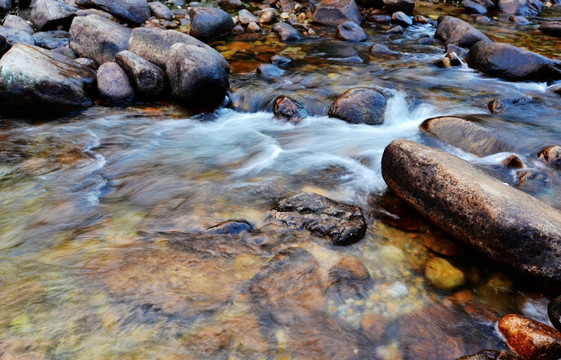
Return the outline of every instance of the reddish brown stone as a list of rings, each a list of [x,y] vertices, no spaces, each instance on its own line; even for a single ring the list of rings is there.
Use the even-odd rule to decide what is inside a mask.
[[[542,323],[514,314],[508,314],[499,321],[498,326],[499,330],[506,340],[509,347],[521,357],[526,360],[555,360],[561,357],[561,333],[554,329]]]

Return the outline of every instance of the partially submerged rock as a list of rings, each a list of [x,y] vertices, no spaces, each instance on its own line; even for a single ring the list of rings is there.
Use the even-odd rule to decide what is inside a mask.
[[[540,25],[539,30],[545,34],[552,36],[561,37],[561,22],[555,21],[547,21],[549,22],[545,22]]]
[[[561,63],[547,58],[541,55],[504,43],[497,43],[486,41],[479,41],[472,46],[466,58],[466,61],[470,67],[489,75],[498,77],[513,81],[548,81],[556,79],[561,79]]]
[[[126,49],[131,34],[131,30],[108,19],[95,15],[91,15],[83,17],[75,17],[70,28],[70,41],[69,46],[78,56],[93,59],[100,65],[106,62],[114,62],[116,54]]]
[[[551,146],[544,149],[540,151],[537,155],[538,159],[540,159],[552,166],[561,169],[561,146],[557,145],[553,146]]]
[[[2,112],[26,112],[39,111],[43,109],[64,110],[88,107],[93,105],[87,92],[95,82],[95,72],[78,64],[64,56],[38,47],[21,44],[17,44],[0,60],[0,101]]]
[[[343,40],[350,41],[359,42],[366,41],[367,37],[362,28],[356,23],[351,21],[347,21],[337,27],[336,32],[336,37],[337,37]]]
[[[507,185],[485,173],[469,163],[450,154],[407,140],[395,140],[385,149],[382,161],[382,174],[390,189],[428,219],[457,239],[469,245],[488,257],[500,263],[514,268],[524,274],[547,283],[551,286],[561,283],[561,212],[535,198]]]
[[[438,117],[425,120],[420,126],[421,130],[433,135],[446,142],[467,152],[473,153],[478,156],[485,156],[501,152],[513,151],[513,147],[504,139],[493,131],[485,128],[473,122],[460,117],[450,116]]]
[[[443,16],[438,19],[438,26],[434,37],[443,41],[445,45],[453,44],[462,47],[469,48],[474,44],[482,40],[489,41],[489,38],[466,22],[457,18],[449,16]]]
[[[361,22],[361,14],[359,9],[354,0],[312,0],[311,5],[312,17],[314,22],[324,25],[337,26],[347,21],[351,21],[360,24]]]
[[[300,32],[291,25],[287,23],[285,23],[279,22],[274,25],[272,29],[281,39],[283,41],[298,41],[301,39]]]
[[[166,63],[166,73],[170,86],[174,98],[180,102],[193,107],[210,107],[218,105],[224,98],[229,87],[229,82],[228,75],[219,61],[209,55],[207,50],[194,45],[187,45],[183,43],[178,43],[171,47]]]
[[[455,267],[446,260],[438,257],[435,257],[429,260],[425,266],[425,275],[432,285],[441,290],[451,290],[464,284],[465,280],[465,277],[462,271]]]
[[[383,117],[386,105],[386,99],[378,90],[370,88],[354,88],[347,91],[336,99],[329,109],[329,116],[335,117],[346,121],[353,124],[365,124],[374,125],[383,123]]]
[[[301,103],[287,96],[279,96],[274,100],[273,105],[273,112],[276,118],[281,120],[290,122],[297,123],[307,116],[307,114],[303,107]]]
[[[291,228],[295,228],[301,230],[307,230],[318,236],[322,236],[328,238],[330,243],[334,245],[346,245],[354,243],[358,241],[364,236],[366,229],[366,223],[361,209],[356,206],[337,202],[317,194],[311,193],[303,193],[288,197],[280,201],[271,215],[272,218]]]
[[[374,285],[373,281],[368,271],[359,259],[354,256],[350,255],[344,257],[334,266],[329,271],[329,284],[328,293],[336,296],[343,303],[349,299],[358,300],[368,298],[369,292],[373,287]]]
[[[509,314],[502,318],[498,324],[498,328],[505,339],[510,348],[524,360],[558,360],[561,356],[561,333],[554,329],[546,325],[519,315]]]

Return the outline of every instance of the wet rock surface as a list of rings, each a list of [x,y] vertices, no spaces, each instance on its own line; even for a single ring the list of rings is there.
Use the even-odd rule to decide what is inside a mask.
[[[286,96],[279,96],[274,100],[273,105],[273,112],[276,118],[281,120],[290,122],[297,123],[307,116],[307,113],[304,108],[302,104],[296,100]]]
[[[212,8],[200,8],[198,9],[194,9],[191,13],[191,20],[190,35],[204,42],[208,42],[230,32],[234,28],[234,23],[230,15],[223,10]]]
[[[373,289],[374,283],[368,271],[358,258],[354,256],[347,256],[343,258],[334,266],[329,271],[329,282],[328,295],[335,297],[340,301],[344,302],[349,299],[358,300],[367,298],[372,287]]]
[[[498,0],[497,3],[497,8],[504,13],[509,14],[519,15],[526,16],[530,16],[539,14],[545,7],[544,3],[538,0]]]
[[[275,33],[277,33],[281,40],[284,41],[299,41],[301,38],[300,32],[292,26],[289,24],[285,23],[281,23],[279,22],[274,25],[272,29]]]
[[[363,30],[360,26],[353,22],[348,21],[338,26],[336,30],[336,36],[342,40],[358,42],[365,41],[367,37]]]
[[[386,148],[382,161],[382,175],[391,190],[431,221],[459,240],[473,247],[486,256],[500,263],[514,268],[522,273],[545,282],[559,283],[561,279],[558,263],[561,249],[557,244],[561,236],[561,213],[533,197],[505,185],[500,181],[487,175],[469,163],[454,156],[407,140],[395,140]]]
[[[502,318],[498,324],[498,328],[505,339],[510,348],[523,359],[527,360],[534,359],[554,360],[561,357],[561,333],[554,329],[546,325],[519,315],[509,314]]]
[[[70,108],[83,108],[93,105],[88,93],[95,80],[95,73],[62,55],[56,54],[44,49],[28,45],[18,44],[0,59],[0,99],[4,112],[31,111],[45,109],[60,110]],[[32,104],[35,106],[30,108],[28,104]]]
[[[355,88],[347,91],[335,100],[329,109],[329,116],[335,117],[346,121],[352,124],[365,124],[374,125],[383,123],[383,119],[386,103],[386,99],[378,90],[369,88]]]
[[[556,146],[551,146],[544,149],[540,151],[537,155],[538,159],[542,160],[551,166],[556,168],[561,169],[561,146],[555,145]]]
[[[362,16],[358,7],[354,0],[313,0],[311,9],[313,16],[313,21],[319,24],[334,26],[337,26],[347,21],[351,21],[360,24]]]
[[[443,41],[445,45],[453,44],[462,47],[469,48],[476,43],[480,41],[490,41],[485,35],[463,20],[449,16],[445,16],[438,19],[438,26],[434,37]]]
[[[366,222],[361,210],[356,206],[336,202],[320,195],[312,193],[301,193],[281,200],[272,212],[270,217],[288,227],[301,230],[307,230],[318,236],[326,237],[332,245],[346,245],[354,243],[358,241],[364,236],[366,229]]]
[[[561,79],[561,64],[538,54],[508,44],[500,43],[495,43],[484,41],[479,41],[471,47],[466,59],[469,66],[486,74],[514,81],[548,81],[556,79]]]

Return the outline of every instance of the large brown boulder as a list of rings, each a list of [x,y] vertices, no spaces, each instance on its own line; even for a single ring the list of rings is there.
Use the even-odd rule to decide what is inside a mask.
[[[218,61],[227,73],[230,69],[228,63],[221,54],[201,41],[193,37],[175,30],[167,30],[148,28],[135,28],[132,33],[127,49],[160,67],[165,70],[167,61],[171,48],[174,44],[181,43],[189,45],[193,45],[201,48],[207,50],[207,56]]]
[[[552,285],[561,285],[561,212],[533,197],[507,185],[495,178],[488,175],[470,163],[450,154],[407,140],[395,140],[386,147],[382,160],[382,175],[388,186],[392,191],[425,217],[457,239],[469,245],[486,256],[500,263],[514,268],[524,274]]]
[[[95,82],[95,72],[77,63],[62,55],[34,46],[23,44],[17,44],[0,59],[0,109],[4,112],[27,112],[45,110],[67,110],[91,106],[92,102],[88,95],[88,91]]]
[[[488,37],[463,20],[450,16],[443,16],[438,19],[438,26],[434,37],[444,42],[445,45],[453,44],[462,47],[469,48],[477,42],[484,40],[490,41]]]
[[[514,314],[509,314],[502,318],[498,324],[498,328],[505,339],[510,348],[524,360],[556,360],[561,358],[561,333],[551,327],[536,321]]]
[[[472,46],[466,58],[466,61],[470,67],[489,75],[513,81],[537,81],[541,82],[550,80],[561,79],[561,63],[547,58],[543,56],[530,51],[519,48],[509,44],[484,41],[479,41]]]
[[[337,26],[348,21],[351,21],[360,24],[362,19],[360,11],[355,1],[353,0],[311,0],[312,17],[314,22],[320,24],[324,25]]]
[[[80,57],[88,58],[96,61],[100,65],[106,62],[114,62],[116,54],[126,49],[131,34],[131,30],[117,23],[102,17],[95,15],[83,16],[79,16],[74,19],[70,28],[70,38],[69,47]]]
[[[456,147],[479,156],[485,156],[501,152],[513,151],[513,147],[504,139],[493,131],[485,128],[478,124],[459,117],[451,116],[446,116],[428,119],[423,122],[420,127],[422,130]]]

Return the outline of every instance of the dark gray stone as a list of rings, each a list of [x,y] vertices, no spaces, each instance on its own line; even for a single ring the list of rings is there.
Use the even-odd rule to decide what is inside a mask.
[[[131,35],[131,30],[108,19],[95,15],[91,15],[83,17],[76,17],[73,21],[70,30],[70,40],[69,47],[80,57],[86,57],[94,60],[99,64],[115,61],[115,55],[119,52],[126,49]]]
[[[41,30],[45,29],[46,30],[56,29],[60,25],[67,29],[70,25],[78,9],[78,8],[57,0],[38,0],[32,10],[30,21],[35,25],[37,29]]]
[[[279,96],[274,100],[273,105],[273,112],[276,118],[288,122],[297,123],[307,116],[307,113],[301,103],[287,96]]]
[[[97,83],[100,96],[105,103],[109,105],[126,105],[132,102],[134,98],[134,90],[126,74],[116,62],[106,62],[99,67],[97,71]]]
[[[146,21],[150,16],[150,9],[146,0],[77,0],[78,5],[86,7],[96,7],[122,19],[135,23],[140,24]]]
[[[219,61],[210,56],[208,50],[194,45],[189,45],[182,43],[172,45],[166,64],[166,74],[174,97],[180,102],[192,107],[211,107],[219,105],[223,100],[229,87],[228,75]]]
[[[539,0],[497,0],[497,6],[500,11],[509,14],[527,16],[531,16],[539,14],[545,7],[544,3]]]
[[[407,15],[403,12],[399,11],[392,14],[392,22],[401,26],[406,27],[413,25],[413,20]]]
[[[37,47],[24,44],[17,44],[0,59],[0,108],[4,112],[25,112],[40,111],[45,109],[54,110],[64,110],[88,107],[93,104],[87,93],[95,81],[95,72],[78,64],[62,55]]]
[[[487,8],[486,8],[482,5],[470,0],[464,0],[462,1],[462,5],[464,8],[466,13],[475,14],[483,14],[487,13]]]
[[[354,22],[348,21],[338,26],[336,30],[336,36],[341,39],[347,41],[359,42],[366,41],[367,37],[363,29],[359,25]]]
[[[63,31],[53,30],[55,31],[41,32],[35,33],[33,36],[36,45],[48,49],[54,49],[68,46],[69,42],[69,34],[67,31]]]
[[[383,123],[383,117],[386,105],[386,99],[378,90],[370,88],[354,88],[348,90],[334,101],[329,110],[329,116],[341,119],[353,124],[365,124],[374,125]]]
[[[312,18],[315,23],[324,25],[337,26],[347,21],[351,21],[360,24],[362,19],[360,11],[355,1],[353,0],[312,0],[311,3]]]
[[[207,42],[211,41],[221,36],[230,32],[235,25],[231,16],[223,10],[215,8],[196,8],[191,11],[191,20],[190,35],[202,41]]]
[[[173,15],[171,11],[167,6],[162,3],[158,1],[154,1],[149,3],[148,4],[149,8],[152,15],[158,18],[171,21],[172,19],[173,21]]]
[[[561,37],[561,22],[553,21],[547,21],[549,22],[545,22],[540,25],[539,30],[543,33],[548,35],[557,37]]]
[[[301,38],[300,32],[292,26],[290,24],[279,22],[274,25],[272,29],[280,38],[282,42],[291,41],[299,41]]]
[[[383,0],[383,3],[385,8],[388,13],[392,13],[400,11],[406,14],[411,15],[413,12],[415,5],[415,1],[413,0]]]
[[[116,56],[116,61],[127,74],[132,81],[135,88],[140,95],[147,97],[157,97],[163,94],[166,88],[166,81],[165,74],[162,69],[129,50],[120,51]]]
[[[443,41],[445,45],[453,44],[462,47],[469,48],[477,42],[483,40],[490,41],[490,39],[463,20],[449,16],[445,16],[438,19],[438,26],[434,37]]]
[[[10,0],[0,0],[0,16],[4,16],[5,15],[11,10],[12,6],[12,1]]]
[[[467,244],[484,255],[502,264],[513,268],[526,275],[552,285],[561,285],[561,212],[525,193],[505,184],[501,181],[488,175],[471,164],[450,154],[407,140],[396,140],[386,147],[382,159],[382,175],[388,186],[392,191],[421,214],[458,240]]]
[[[35,44],[33,37],[27,32],[22,31],[4,27],[0,27],[0,36],[4,37],[10,46],[21,43],[31,45]]]

